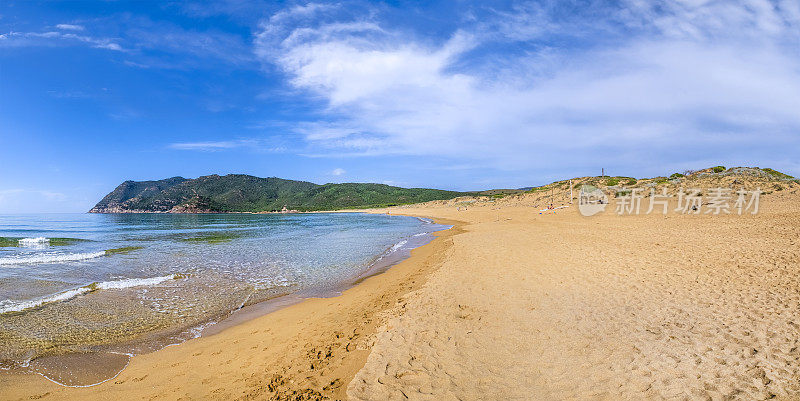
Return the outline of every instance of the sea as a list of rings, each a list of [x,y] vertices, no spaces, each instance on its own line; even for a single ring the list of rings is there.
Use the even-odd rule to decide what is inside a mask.
[[[0,375],[3,370],[30,370],[63,385],[93,385],[113,377],[113,372],[122,371],[130,356],[195,338],[244,307],[286,298],[333,296],[359,280],[407,257],[411,249],[431,241],[433,232],[448,228],[426,219],[396,215],[353,213],[315,213],[311,214],[70,214],[0,215]],[[81,375],[69,371],[86,364],[109,367]]]

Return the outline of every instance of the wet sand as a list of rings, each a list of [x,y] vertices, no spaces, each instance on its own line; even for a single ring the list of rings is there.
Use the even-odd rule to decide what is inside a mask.
[[[610,211],[587,219],[572,207],[540,215],[539,200],[527,196],[464,204],[457,201],[389,209],[390,213],[430,217],[456,228],[438,233],[435,241],[412,252],[412,257],[382,274],[368,278],[339,297],[307,300],[230,327],[216,334],[135,358],[117,379],[87,389],[63,388],[36,376],[0,376],[1,399],[113,399],[419,399],[426,400],[689,399],[800,399],[800,192],[794,187],[763,198],[759,215],[666,215],[617,216]]]
[[[406,294],[419,288],[428,274],[439,265],[459,230],[458,226],[433,234],[437,237],[431,243],[411,251],[411,257],[381,274],[368,277],[336,297],[307,299],[263,315],[258,310],[213,335],[201,337],[151,353],[134,357],[126,369],[115,378],[99,385],[80,388],[60,386],[38,375],[0,373],[0,399],[18,400],[39,399],[53,400],[62,399],[260,399],[268,398],[301,399],[344,398],[347,385],[366,360],[378,326],[385,321],[382,314],[393,307]],[[458,224],[451,221],[437,220],[443,224]]]

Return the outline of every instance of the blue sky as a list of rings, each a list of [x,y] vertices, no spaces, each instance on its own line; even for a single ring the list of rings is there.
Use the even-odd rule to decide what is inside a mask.
[[[230,0],[202,2],[109,1],[57,2],[9,1],[0,2],[0,213],[85,211],[122,181],[237,173],[324,182],[370,182],[464,190],[537,185],[561,178],[599,174],[600,167],[614,175],[651,176],[720,164],[765,166],[800,176],[800,4],[795,0],[658,1],[414,2],[267,2]]]

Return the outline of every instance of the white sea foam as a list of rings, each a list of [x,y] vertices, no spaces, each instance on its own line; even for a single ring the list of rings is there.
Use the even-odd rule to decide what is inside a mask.
[[[48,245],[50,241],[49,238],[41,237],[38,237],[34,238],[23,238],[18,240],[19,245],[22,246],[28,247],[29,246],[37,246]]]
[[[33,264],[54,263],[78,261],[96,258],[106,255],[106,251],[98,251],[100,252],[80,253],[44,253],[32,255],[23,255],[0,258],[0,266],[7,265]]]
[[[156,285],[171,279],[175,278],[174,274],[169,276],[165,276],[148,278],[139,278],[118,280],[99,283],[95,286],[99,289],[121,289],[139,286],[149,286]]]
[[[101,282],[66,291],[38,299],[18,302],[7,300],[0,302],[0,314],[12,312],[18,312],[37,307],[48,303],[65,301],[73,298],[96,290],[121,289],[142,286],[147,286],[156,285],[168,280],[176,278],[175,275],[157,277],[126,279],[114,281]]]
[[[395,252],[400,249],[408,243],[408,241],[406,240],[401,240],[401,241],[393,245],[377,258],[377,260],[381,260]]]
[[[82,287],[53,295],[39,299],[20,302],[7,301],[7,305],[0,307],[0,314],[11,312],[17,312],[36,307],[46,303],[62,301],[67,300],[87,292],[91,290],[87,288]]]
[[[393,245],[387,252],[387,253],[391,253],[396,251],[406,245],[408,241],[407,240],[403,240]]]

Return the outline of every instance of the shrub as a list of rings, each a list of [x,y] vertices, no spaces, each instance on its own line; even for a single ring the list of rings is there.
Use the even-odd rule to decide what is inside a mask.
[[[793,177],[784,173],[780,172],[770,168],[763,168],[762,170],[773,176],[773,177],[785,179],[791,179],[795,177]]]
[[[615,186],[619,184],[619,180],[615,178],[610,178],[606,181],[606,185],[609,186]]]
[[[716,166],[712,168],[712,171],[715,173],[720,173],[726,170],[727,169],[723,166]]]
[[[684,177],[686,175],[679,173],[674,173],[668,178],[672,179],[676,179]]]
[[[627,185],[635,185],[638,181],[637,179],[633,178],[628,178],[628,180],[624,183]]]

